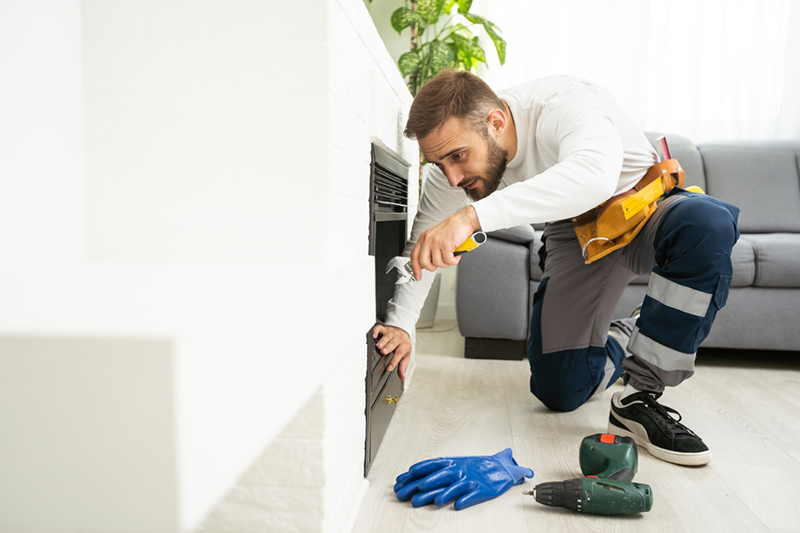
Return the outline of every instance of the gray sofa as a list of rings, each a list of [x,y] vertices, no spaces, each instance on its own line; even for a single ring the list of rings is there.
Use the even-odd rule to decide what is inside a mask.
[[[712,330],[702,347],[800,351],[800,173],[800,142],[751,142],[694,144],[686,138],[667,134],[672,157],[678,159],[685,171],[685,185],[700,185],[707,193],[741,208],[739,223],[741,236],[732,253],[734,275],[727,305],[718,315]],[[490,239],[477,251],[463,256],[458,267],[456,307],[459,330],[466,339],[465,357],[520,359],[524,357],[533,295],[541,278],[538,254],[543,226],[522,226],[490,233]],[[643,300],[649,276],[643,274],[628,286],[615,312],[615,318],[628,316]],[[647,134],[654,146],[657,134]]]

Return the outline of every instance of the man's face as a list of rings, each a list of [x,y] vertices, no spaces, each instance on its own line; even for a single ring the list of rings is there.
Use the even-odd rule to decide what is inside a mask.
[[[489,135],[488,130],[484,136],[467,125],[462,120],[452,117],[441,128],[418,140],[419,145],[426,160],[435,165],[444,173],[452,187],[461,187],[474,200],[485,198],[497,189],[506,167],[508,152],[501,147],[498,141]]]

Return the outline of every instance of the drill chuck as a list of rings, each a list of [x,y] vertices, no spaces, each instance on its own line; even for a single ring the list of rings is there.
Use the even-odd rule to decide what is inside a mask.
[[[619,515],[646,512],[651,510],[653,502],[653,493],[649,485],[626,481],[592,478],[578,478],[561,482],[550,482],[537,485],[534,489],[532,494],[537,502],[554,507],[562,507],[587,514],[610,515]]]
[[[545,505],[555,507],[563,507],[580,512],[583,497],[580,479],[574,479],[565,481],[541,483],[534,488],[533,492],[533,496],[536,501]]]

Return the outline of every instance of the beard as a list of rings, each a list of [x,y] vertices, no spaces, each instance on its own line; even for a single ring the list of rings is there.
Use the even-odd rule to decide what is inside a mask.
[[[506,169],[508,152],[500,146],[498,142],[491,138],[487,138],[488,146],[488,153],[486,165],[483,175],[477,175],[469,177],[463,180],[461,186],[469,184],[476,180],[478,181],[478,185],[472,189],[464,189],[468,196],[474,201],[482,199],[496,191]]]

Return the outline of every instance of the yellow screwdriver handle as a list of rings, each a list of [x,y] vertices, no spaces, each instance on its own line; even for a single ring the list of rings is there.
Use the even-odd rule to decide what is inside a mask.
[[[477,248],[481,245],[486,242],[487,238],[486,234],[482,231],[477,231],[472,235],[454,251],[454,256],[462,255],[460,254],[471,251]]]

